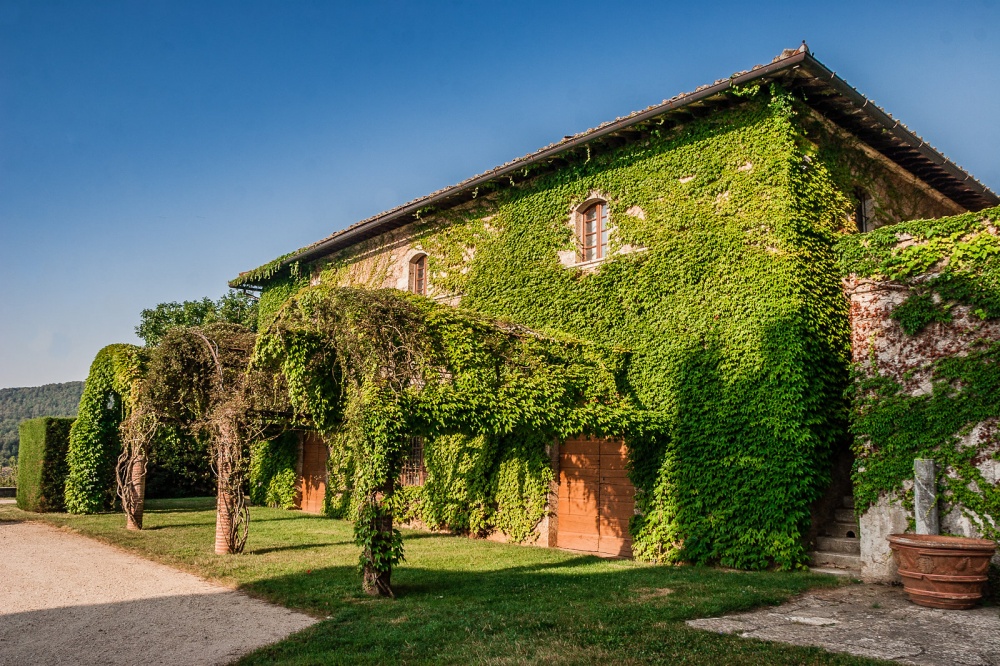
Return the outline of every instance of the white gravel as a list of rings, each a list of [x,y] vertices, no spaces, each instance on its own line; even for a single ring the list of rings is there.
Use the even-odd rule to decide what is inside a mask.
[[[0,664],[24,666],[40,664],[151,664],[187,666],[228,663],[253,650],[279,640],[316,622],[312,617],[270,604],[72,533],[43,524],[0,522]]]

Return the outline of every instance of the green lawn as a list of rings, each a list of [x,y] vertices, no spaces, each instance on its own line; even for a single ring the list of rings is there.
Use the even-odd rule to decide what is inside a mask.
[[[407,561],[393,572],[396,600],[374,599],[361,595],[350,523],[281,510],[253,508],[247,553],[237,556],[213,555],[214,516],[212,500],[149,501],[143,533],[125,532],[121,514],[86,516],[26,514],[9,505],[0,505],[0,520],[38,519],[62,526],[264,598],[324,618],[317,626],[242,659],[244,664],[391,663],[575,663],[630,664],[646,663],[721,664],[870,664],[875,662],[841,655],[702,632],[687,628],[683,620],[775,604],[811,587],[838,584],[833,578],[801,573],[744,573],[697,567],[668,567],[607,560],[550,549],[515,546],[416,531],[404,531]]]

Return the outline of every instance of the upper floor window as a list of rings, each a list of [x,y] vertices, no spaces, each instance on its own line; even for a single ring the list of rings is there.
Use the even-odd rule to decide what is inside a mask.
[[[426,295],[427,279],[426,281],[427,270],[426,272],[427,255],[421,254],[412,258],[409,263],[409,275],[408,288],[410,292],[422,295]]]
[[[578,235],[580,246],[580,261],[585,262],[603,259],[608,255],[608,242],[609,230],[608,207],[606,202],[598,202],[586,208],[579,214],[578,227]]]
[[[855,191],[855,220],[856,226],[859,232],[867,232],[874,229],[873,213],[874,211],[874,202],[871,196],[863,189],[857,188]]]

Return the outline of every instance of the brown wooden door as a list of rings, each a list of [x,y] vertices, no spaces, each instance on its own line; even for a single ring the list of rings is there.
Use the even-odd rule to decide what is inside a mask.
[[[326,444],[318,434],[314,433],[305,434],[303,439],[301,463],[301,476],[299,481],[300,501],[300,507],[302,511],[312,513],[322,513],[324,499],[326,491],[328,448]]]
[[[610,556],[631,557],[631,540],[628,530],[629,520],[634,512],[634,488],[626,473],[627,449],[622,441],[590,438],[578,438],[565,441],[560,451],[560,476],[557,542],[558,547]]]

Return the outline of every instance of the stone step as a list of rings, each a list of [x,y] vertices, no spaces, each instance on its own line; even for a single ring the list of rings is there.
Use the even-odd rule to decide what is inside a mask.
[[[851,522],[830,522],[822,526],[821,530],[824,536],[843,538],[851,538],[855,539],[859,537],[859,529],[857,523]]]
[[[824,567],[810,566],[809,570],[814,573],[838,576],[848,576],[857,577],[859,574],[859,570],[847,569],[843,569],[832,567]]]
[[[857,524],[856,518],[853,509],[846,508],[835,509],[835,520],[839,522],[845,522]]]
[[[843,507],[853,509],[855,508],[854,499],[853,495],[843,496]]]
[[[818,551],[851,554],[856,555],[860,555],[860,541],[856,538],[828,537],[820,536],[816,538],[816,547]]]
[[[811,565],[815,567],[832,567],[856,571],[860,571],[861,567],[861,563],[860,556],[843,553],[819,551],[809,552]]]

